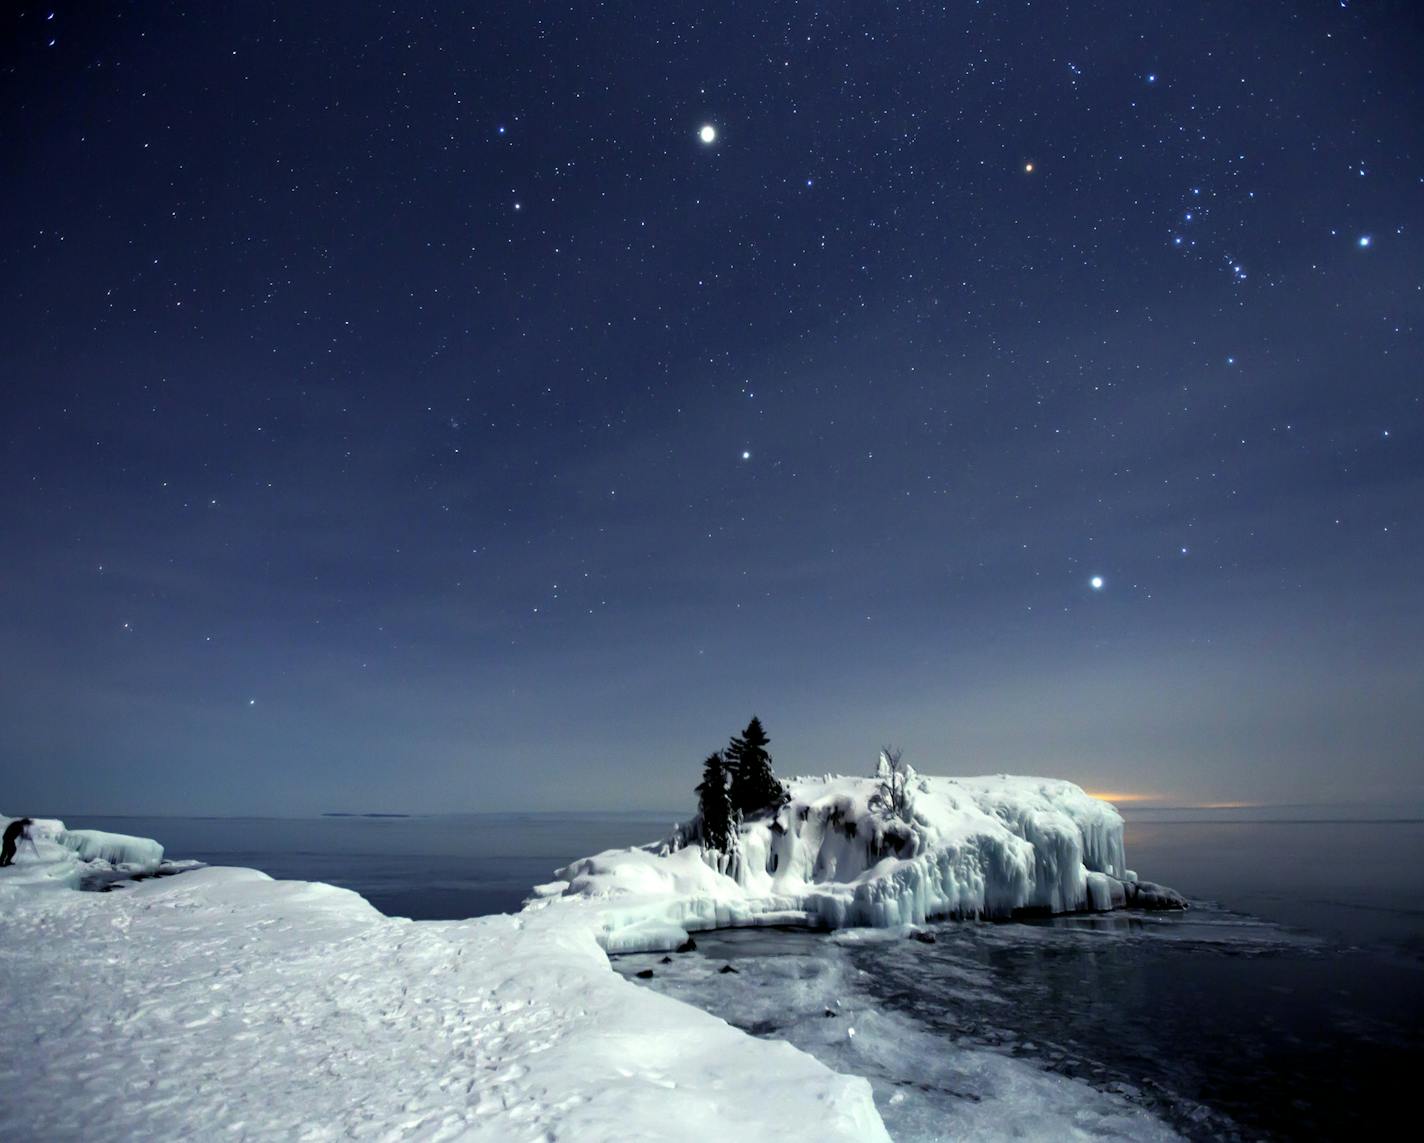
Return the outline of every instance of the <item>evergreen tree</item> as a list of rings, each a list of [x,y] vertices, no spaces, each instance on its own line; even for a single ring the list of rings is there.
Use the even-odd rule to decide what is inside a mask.
[[[769,740],[759,719],[754,715],[740,737],[733,737],[726,753],[726,766],[731,772],[730,798],[734,809],[746,816],[780,808],[788,799],[785,789],[773,774],[770,754],[766,750]]]
[[[713,752],[704,762],[703,781],[697,786],[699,814],[701,818],[703,845],[723,853],[732,853],[736,842],[735,814],[727,786],[727,772],[722,754]]]

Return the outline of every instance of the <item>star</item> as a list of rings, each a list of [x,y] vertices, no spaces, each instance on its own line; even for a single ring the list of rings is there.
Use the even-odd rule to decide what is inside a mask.
[[[1366,234],[1360,236],[1357,241],[1357,245],[1362,249],[1371,247],[1373,239],[1371,235]]]
[[[1089,580],[1091,588],[1095,591],[1100,591],[1103,589],[1105,582],[1102,576],[1098,575],[1095,575]]]
[[[1030,161],[1025,163],[1024,168],[1025,173],[1032,173],[1034,170],[1034,163]]]
[[[704,124],[698,132],[698,136],[702,143],[709,145],[716,141],[717,135],[717,130],[712,124]]]
[[[743,461],[747,461],[751,459],[751,452],[748,450],[743,450],[741,454],[741,458]]]

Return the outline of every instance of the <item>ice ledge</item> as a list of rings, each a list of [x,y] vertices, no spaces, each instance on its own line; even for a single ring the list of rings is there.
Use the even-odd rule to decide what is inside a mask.
[[[909,812],[892,817],[875,805],[876,779],[849,777],[799,778],[789,784],[790,802],[776,814],[742,825],[736,853],[727,856],[703,849],[695,820],[654,846],[602,852],[558,871],[559,881],[540,887],[525,912],[577,908],[594,917],[600,943],[609,953],[673,949],[695,931],[726,927],[795,924],[829,928],[860,926],[891,928],[947,917],[989,917],[1140,908],[1184,908],[1187,902],[1172,890],[1138,880],[1125,864],[1122,818],[1113,807],[1063,780],[1001,775],[979,778],[917,777]]]

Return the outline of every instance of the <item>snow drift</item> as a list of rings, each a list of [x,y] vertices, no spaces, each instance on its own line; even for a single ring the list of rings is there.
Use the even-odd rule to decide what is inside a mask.
[[[559,880],[538,888],[527,909],[572,907],[595,912],[602,945],[611,953],[676,948],[694,931],[743,925],[796,923],[833,928],[852,926],[893,927],[949,917],[1005,917],[1024,912],[1061,913],[1126,907],[1185,907],[1179,894],[1138,880],[1125,864],[1122,818],[1113,807],[1066,781],[1004,775],[975,778],[914,777],[906,817],[888,814],[879,803],[877,779],[848,777],[800,778],[790,783],[790,802],[776,813],[742,825],[735,854],[723,855],[703,848],[695,821],[659,844],[600,853],[558,871]]]

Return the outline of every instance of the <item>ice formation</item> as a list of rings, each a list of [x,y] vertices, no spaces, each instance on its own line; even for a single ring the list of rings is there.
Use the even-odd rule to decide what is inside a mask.
[[[256,871],[210,868],[127,884],[107,894],[62,891],[87,863],[57,840],[63,826],[46,821],[12,867],[0,869],[0,916],[6,936],[0,968],[0,1136],[32,1139],[139,1138],[375,1138],[632,1141],[725,1136],[741,1139],[888,1140],[865,1079],[840,1075],[788,1044],[751,1038],[712,1015],[643,989],[613,973],[589,920],[565,911],[418,923],[383,916],[354,892],[321,884],[275,881]],[[142,854],[125,840],[110,856]]]
[[[151,839],[94,830],[66,830],[61,830],[56,839],[60,844],[73,851],[84,861],[103,861],[116,866],[132,866],[148,869],[155,868],[162,862],[163,846]]]
[[[68,830],[61,820],[34,818],[28,829],[29,841],[21,841],[12,879],[75,888],[87,877],[109,874],[118,875],[155,872],[163,862],[163,846],[151,839],[87,829]],[[0,815],[0,831],[15,819]]]
[[[674,948],[695,931],[745,925],[798,923],[834,928],[853,926],[892,927],[957,916],[1005,917],[1023,911],[1057,913],[1125,907],[1183,907],[1184,901],[1171,890],[1137,881],[1125,865],[1122,819],[1114,808],[1067,781],[1001,775],[975,778],[914,777],[908,821],[879,806],[877,779],[849,777],[800,778],[790,784],[790,802],[774,815],[742,825],[738,852],[730,857],[706,851],[697,841],[695,823],[656,845],[607,852],[575,862],[558,873],[561,880],[539,888],[528,909],[573,908],[594,912],[603,945],[610,953]]]

